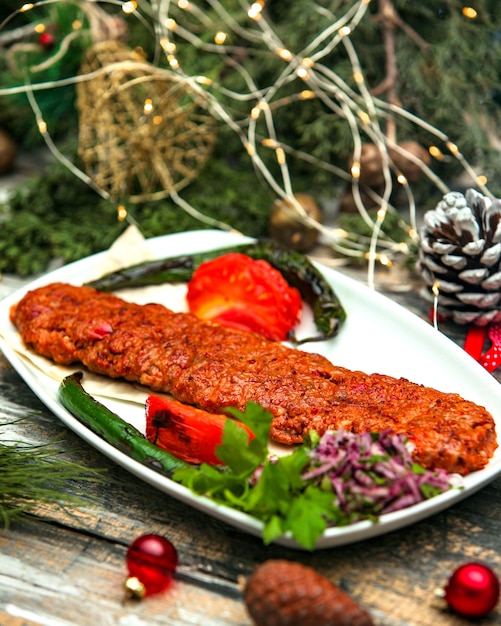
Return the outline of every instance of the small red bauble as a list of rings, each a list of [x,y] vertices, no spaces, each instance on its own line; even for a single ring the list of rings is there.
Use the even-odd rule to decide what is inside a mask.
[[[38,40],[39,45],[43,48],[48,51],[52,50],[55,46],[56,44],[56,40],[54,36],[50,33],[48,32],[43,32],[45,33],[41,34]]]
[[[500,594],[500,583],[494,572],[487,566],[480,563],[468,563],[461,566],[453,573],[444,590],[444,598],[449,607],[462,616],[478,618],[485,616],[492,611],[498,602]]]
[[[130,575],[125,582],[124,586],[130,596],[142,598],[163,591],[169,587],[176,569],[178,561],[177,551],[170,541],[162,536],[154,534],[147,534],[139,537],[132,542],[128,549],[126,556],[126,564]]]

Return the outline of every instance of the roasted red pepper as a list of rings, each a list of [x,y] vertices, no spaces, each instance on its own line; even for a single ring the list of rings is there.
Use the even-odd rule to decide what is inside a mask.
[[[263,260],[255,260],[243,254],[237,253],[229,253],[201,264],[195,271],[188,285],[187,299],[190,311],[201,318],[216,321],[223,325],[255,332],[273,340],[282,341],[288,339],[288,334],[300,319],[302,308],[302,299],[298,290],[290,286],[280,272]]]
[[[207,463],[213,465],[223,465],[216,453],[216,449],[222,442],[223,429],[229,418],[221,414],[212,414],[169,398],[149,395],[146,401],[146,439],[178,458],[193,464]],[[247,431],[250,439],[255,435],[243,424],[238,425]]]

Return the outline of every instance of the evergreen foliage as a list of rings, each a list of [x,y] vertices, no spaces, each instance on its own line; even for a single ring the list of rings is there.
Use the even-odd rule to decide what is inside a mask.
[[[475,3],[477,18],[471,19],[462,14],[464,3],[458,0],[409,2],[405,0],[393,0],[399,22],[391,29],[395,47],[395,82],[379,96],[384,100],[393,95],[403,108],[441,130],[460,147],[465,157],[487,175],[495,194],[501,194],[501,162],[499,158],[501,111],[499,101],[501,90],[501,4],[496,0],[480,0]],[[274,111],[277,133],[283,141],[320,159],[345,167],[354,145],[351,132],[345,119],[334,114],[318,100],[292,104]],[[353,6],[353,0],[302,0],[292,3],[270,0],[266,4],[267,13],[285,47],[297,53],[319,33]],[[372,1],[369,12],[351,35],[370,89],[377,90],[386,78],[388,54],[383,41],[384,24],[379,13],[380,3]],[[229,90],[243,88],[240,75],[221,62],[221,57],[202,53],[191,44],[176,40],[180,62],[188,73],[206,73]],[[260,89],[273,85],[284,64],[276,55],[255,50],[247,45],[239,60]],[[336,72],[343,81],[353,86],[353,70],[343,46],[336,46],[332,53],[320,62]],[[399,118],[397,122],[397,137],[399,141],[414,140],[426,146],[435,140],[426,132]],[[292,163],[293,174],[308,177],[317,186],[330,185],[330,176],[317,168],[306,171],[305,165]],[[460,166],[448,161],[444,174],[450,184],[461,171]],[[292,83],[281,88],[279,97],[286,97],[302,88]],[[223,25],[216,18],[214,30],[203,34],[209,42]],[[189,18],[180,10],[175,18],[189,28]],[[242,40],[234,38],[231,42],[234,46],[245,45]],[[236,137],[231,148],[239,150]]]
[[[81,507],[93,503],[83,495],[76,496],[67,491],[68,482],[84,485],[88,481],[97,482],[103,480],[103,470],[90,470],[79,463],[70,461],[65,455],[61,441],[54,441],[47,444],[38,444],[30,441],[6,440],[3,436],[0,445],[0,528],[7,529],[14,522],[33,512],[41,505],[49,505],[69,508]],[[5,431],[10,424],[0,422],[0,430]],[[19,421],[27,422],[28,418]],[[84,493],[83,488],[79,493]]]
[[[401,0],[392,0],[400,22],[393,29],[397,73],[394,89],[401,105],[447,134],[473,163],[494,173],[498,170],[495,156],[499,152],[501,112],[501,4],[496,0],[479,0],[474,4],[478,14],[475,19],[464,17],[462,10],[465,4],[459,0],[423,0],[418,3]],[[298,103],[275,110],[277,129],[284,142],[324,160],[345,166],[353,145],[350,129],[345,120],[336,116],[316,100]],[[204,74],[227,89],[246,90],[242,76],[231,67],[234,59],[242,64],[260,89],[272,85],[280,73],[284,63],[275,55],[232,34],[230,44],[240,50],[233,58],[201,51],[190,43],[176,37],[177,55],[187,75]],[[297,53],[319,33],[355,4],[353,0],[302,0],[292,3],[268,0],[266,7],[267,13],[284,45]],[[384,25],[378,12],[380,3],[373,0],[365,17],[351,35],[369,86],[376,90],[386,77],[387,53],[383,44]],[[69,87],[66,91],[41,92],[36,96],[49,122],[50,132],[62,135],[75,120],[74,102]],[[34,131],[33,117],[24,96],[4,97],[0,101],[0,124],[10,130],[8,115],[14,115],[13,129],[23,127],[24,137],[32,138]],[[71,44],[67,53],[44,74],[29,76],[32,82],[66,77],[77,73],[83,51],[91,44],[89,37],[82,37]],[[70,31],[70,23],[77,17],[86,24],[85,14],[75,3],[62,1],[47,5],[47,23],[55,25],[58,38]],[[130,19],[128,43],[132,48],[139,46],[145,51],[150,62],[160,65],[166,63],[152,35],[141,21]],[[172,7],[172,13],[181,24],[210,43],[218,30],[229,31],[223,19],[205,6],[214,20],[214,28],[200,29],[200,23],[186,11]],[[322,61],[349,84],[353,84],[351,64],[342,46],[336,46],[333,52]],[[414,139],[428,145],[430,136],[402,121],[398,140]],[[6,56],[0,53],[4,86],[23,83],[23,76],[6,65]],[[249,103],[230,100],[222,93],[214,93],[233,113],[236,120],[240,114],[248,114]],[[238,22],[246,16],[237,0],[229,0],[224,4],[228,14]],[[242,149],[237,138],[228,136],[227,150],[238,154]],[[286,97],[299,90],[298,83],[283,86],[279,97]],[[317,170],[307,173],[315,182],[326,183],[329,177]],[[32,63],[45,59],[48,53],[41,50]],[[111,12],[117,9],[104,3],[102,7]],[[42,8],[35,12],[39,22]]]
[[[391,27],[395,56],[389,59],[383,36],[388,24],[381,20],[379,0],[372,0],[369,11],[351,36],[368,84],[382,100],[396,98],[402,107],[443,131],[460,148],[466,159],[487,177],[491,193],[501,197],[501,3],[497,0],[479,0],[474,4],[478,16],[472,20],[463,14],[464,3],[458,0],[391,0],[398,20]],[[58,166],[15,192],[7,208],[0,209],[0,271],[14,271],[23,274],[41,271],[54,256],[70,261],[107,247],[126,225],[116,221],[116,209]],[[267,214],[274,197],[256,175],[238,137],[229,129],[220,127],[217,150],[196,181],[182,192],[183,197],[200,211],[250,235],[263,235],[267,229]],[[273,110],[277,134],[285,144],[345,169],[354,144],[350,129],[345,120],[317,100],[297,101]],[[176,35],[177,55],[186,74],[205,74],[227,90],[247,91],[242,75],[234,70],[235,60],[243,66],[260,89],[275,84],[284,62],[258,44],[252,45],[230,32],[233,54],[228,56],[205,53]],[[285,46],[299,53],[309,41],[355,4],[353,0],[298,0],[292,3],[268,0],[265,11]],[[207,227],[168,200],[128,208],[146,236]],[[37,92],[36,96],[54,139],[74,138],[78,127],[72,86],[60,90]],[[42,142],[25,96],[0,96],[0,125],[10,132],[24,148]],[[288,157],[294,189],[333,199],[340,195],[345,183],[317,166]],[[61,1],[18,16],[12,27],[46,16],[46,22],[55,26],[60,41],[74,18],[87,19],[78,3]],[[55,79],[76,74],[89,39],[75,39],[62,59],[41,74],[28,77],[31,82]],[[132,48],[142,46],[150,63],[161,65],[167,62],[144,22],[130,18],[127,44]],[[172,13],[179,23],[211,43],[217,30],[230,31],[221,16],[204,3],[214,20],[214,28],[201,29],[194,16],[173,6]],[[330,55],[321,61],[348,84],[353,85],[353,70],[343,46],[336,46]],[[8,46],[0,50],[0,66],[4,86],[23,84],[22,72],[30,64],[11,65]],[[399,118],[396,127],[398,141],[412,140],[426,146],[436,141],[425,131]],[[431,165],[451,188],[458,186],[462,169],[451,156]],[[250,102],[230,100],[223,90],[214,90],[214,94],[244,126]],[[419,207],[436,203],[437,189],[425,182],[418,185]],[[236,22],[246,19],[239,0],[226,0],[225,9]],[[287,98],[300,90],[300,83],[284,84],[276,98]],[[9,0],[0,7],[0,20],[6,17],[19,5]],[[383,88],[390,62],[395,64],[395,79]],[[270,168],[276,167],[272,150],[262,152]],[[29,63],[39,62],[49,54],[41,49]],[[121,14],[113,4],[99,3],[106,11]]]
[[[27,275],[44,271],[53,258],[67,263],[108,248],[128,224],[117,220],[116,206],[102,198],[60,164],[50,165],[41,175],[28,180],[26,184],[14,190],[5,206],[0,206],[0,272]],[[266,186],[256,182],[256,175],[235,163],[229,164],[222,156],[210,160],[203,171],[184,193],[184,197],[206,215],[229,224],[248,235],[257,237],[266,235],[269,208],[273,200]],[[178,232],[207,228],[206,224],[193,217],[168,199],[128,207],[131,216],[137,221],[144,236],[149,237]]]
[[[56,63],[48,65],[46,69],[31,69],[46,62],[51,54],[58,50],[48,51],[37,43],[39,35],[35,31],[25,38],[2,51],[0,42],[0,71],[2,78],[2,88],[16,87],[25,84],[35,84],[58,80],[74,76],[78,73],[82,55],[92,42],[87,34],[72,40],[67,50]],[[75,91],[72,85],[36,91],[36,100],[42,111],[51,136],[56,140],[63,139],[69,134],[74,133],[78,123],[78,119],[75,107]],[[25,148],[30,148],[43,142],[35,122],[34,115],[24,92],[6,96],[0,96],[0,125]],[[47,18],[41,21],[41,11],[37,9],[31,19],[35,19],[34,25],[41,22],[47,25],[47,32],[53,32],[56,43],[60,43],[64,34],[72,33],[72,22],[79,19],[84,25],[87,23],[85,14],[76,3],[65,2],[49,5],[43,15]],[[30,24],[30,12],[26,12],[21,20],[15,20],[15,27],[21,28]],[[7,17],[5,8],[1,7],[0,19]]]

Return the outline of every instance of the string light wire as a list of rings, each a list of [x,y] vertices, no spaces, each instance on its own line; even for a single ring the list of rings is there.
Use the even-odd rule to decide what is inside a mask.
[[[163,54],[169,65],[167,69],[158,68],[158,76],[188,85],[214,117],[237,135],[255,170],[276,196],[288,201],[300,220],[318,230],[335,251],[348,256],[368,256],[368,284],[374,289],[376,263],[390,260],[405,248],[402,241],[392,241],[383,230],[387,213],[397,211],[389,202],[394,188],[394,166],[389,155],[390,149],[407,158],[444,194],[450,189],[425,162],[398,145],[391,133],[384,131],[382,122],[394,124],[399,118],[411,123],[442,143],[487,197],[493,198],[485,183],[446,134],[431,124],[394,103],[385,101],[371,94],[351,35],[367,14],[371,0],[358,0],[339,17],[323,7],[316,7],[317,13],[325,17],[325,26],[299,51],[290,50],[278,35],[266,16],[264,0],[251,4],[242,0],[238,3],[247,19],[236,20],[219,0],[207,0],[202,6],[194,0],[158,0],[123,3],[118,0],[106,0],[101,3],[116,7],[127,19],[138,19],[155,37],[157,54]],[[337,119],[342,119],[348,124],[353,143],[351,173],[284,143],[278,135],[274,117],[280,109],[300,100],[317,100]],[[345,181],[350,181],[356,208],[373,235],[368,239],[331,226],[326,226],[313,219],[296,200],[287,155],[318,167]],[[109,194],[95,185],[90,176],[81,171],[62,154],[52,140],[35,97],[34,92],[89,81],[105,72],[114,72],[121,64],[114,64],[86,74],[50,81],[32,82],[0,90],[1,97],[25,92],[44,140],[52,154],[76,176],[103,197],[109,199]],[[188,75],[177,53],[177,39],[189,43],[202,53],[224,56],[228,66],[242,78],[245,89],[231,89],[202,74]],[[384,184],[381,194],[362,186],[360,180],[360,164],[365,136],[375,144],[381,156]],[[258,86],[244,64],[234,57],[244,49],[246,55],[278,58],[282,63],[274,80],[266,87]],[[20,14],[51,4],[70,2],[95,15],[100,9],[94,0],[42,0],[36,3],[27,3],[0,23],[0,32]],[[325,60],[341,44],[352,67],[352,82],[348,83]],[[404,176],[397,172],[396,182],[404,189],[410,218],[409,236],[416,236],[416,206],[411,188]],[[169,195],[177,205],[204,222],[225,230],[233,230],[229,225],[207,217],[188,203],[175,191]],[[59,60],[77,33],[73,33],[46,62],[31,68],[34,73]],[[261,150],[273,150],[280,177],[276,178],[261,156]],[[375,219],[369,214],[362,197],[361,190],[380,206]],[[198,34],[209,30],[219,35],[217,41],[207,42]],[[298,84],[296,92],[286,96],[281,93],[285,87]],[[249,105],[246,113],[230,102]],[[232,45],[233,40],[248,42],[248,47]],[[139,62],[134,64],[135,70],[142,68]],[[193,27],[196,21],[202,28]]]

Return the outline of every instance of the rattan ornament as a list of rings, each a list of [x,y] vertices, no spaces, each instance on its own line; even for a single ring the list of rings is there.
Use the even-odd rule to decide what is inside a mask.
[[[420,238],[419,260],[416,266],[427,284],[422,295],[431,302],[438,302],[437,313],[450,318],[456,323],[484,326],[501,321],[501,199],[493,200],[470,188],[466,193],[452,192],[445,195],[434,210],[426,212]]]
[[[81,75],[91,77],[77,86],[77,106],[79,114],[79,155],[86,171],[96,186],[105,191],[116,201],[134,203],[151,200],[159,200],[184,187],[196,177],[210,155],[215,141],[215,118],[206,110],[202,93],[189,86],[188,82],[168,71],[150,65],[140,54],[117,41],[110,40],[94,44],[87,53],[81,65]]]

